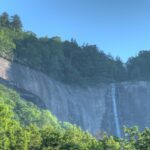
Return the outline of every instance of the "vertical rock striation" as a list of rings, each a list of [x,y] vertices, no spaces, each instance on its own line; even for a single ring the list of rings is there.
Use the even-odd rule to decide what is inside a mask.
[[[0,58],[0,68],[2,68],[0,71],[0,77],[10,82],[15,82],[16,86],[31,92],[32,93],[36,95],[41,99],[42,99],[41,103],[62,121],[68,121],[74,124],[76,124],[80,126],[85,130],[87,130],[93,133],[100,130],[102,128],[102,124],[105,112],[106,112],[105,100],[107,89],[108,91],[108,86],[104,85],[93,87],[82,88],[78,86],[73,86],[65,85],[57,81],[50,79],[49,77],[42,73],[34,70],[22,65],[14,63],[10,63],[10,62],[2,58]]]
[[[36,71],[26,66],[15,63],[11,63],[3,58],[0,58],[0,78],[10,83],[7,85],[14,84],[19,89],[24,89],[27,94],[25,95],[31,95],[27,92],[29,92],[38,97],[37,102],[35,99],[35,103],[48,109],[62,121],[67,121],[79,125],[82,129],[87,130],[93,133],[103,131],[120,136],[120,132],[119,129],[124,125],[130,126],[137,125],[141,128],[143,128],[146,126],[150,126],[150,113],[149,109],[150,105],[150,82],[128,82],[113,84],[103,84],[98,86],[82,88],[78,86],[69,86],[54,80],[50,78],[46,75],[38,71]]]

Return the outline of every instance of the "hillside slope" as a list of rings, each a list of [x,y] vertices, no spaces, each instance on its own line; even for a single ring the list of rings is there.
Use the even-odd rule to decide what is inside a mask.
[[[120,128],[124,125],[131,126],[138,125],[142,129],[146,126],[150,126],[150,115],[149,110],[150,100],[149,102],[150,94],[150,82],[143,81],[133,82],[127,82],[119,83],[115,84],[116,91],[114,94],[112,91],[112,84],[101,84],[96,86],[80,87],[81,86],[68,85],[59,82],[38,71],[36,71],[26,66],[15,63],[10,62],[6,59],[0,58],[0,76],[2,78],[6,81],[14,84],[19,88],[34,94],[35,95],[40,98],[39,101],[33,101],[38,105],[48,109],[62,121],[66,121],[75,124],[79,125],[82,129],[90,131],[91,133],[95,133],[99,131],[107,131],[108,133],[112,133],[116,135],[116,130],[115,117],[113,103],[113,97],[115,97],[119,119]]]
[[[26,100],[20,98],[19,94],[12,90],[11,90],[0,84],[0,141],[0,149],[5,150],[45,150],[54,149],[58,150],[75,149],[81,150],[85,149],[86,150],[90,150],[99,145],[97,140],[89,134],[80,130],[79,128],[68,123],[58,121],[56,117],[52,115],[49,111],[43,109],[43,110],[39,108],[31,102],[27,102]]]

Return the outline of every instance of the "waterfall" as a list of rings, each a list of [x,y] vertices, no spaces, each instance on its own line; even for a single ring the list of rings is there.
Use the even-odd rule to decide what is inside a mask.
[[[118,114],[116,100],[116,88],[115,84],[112,84],[112,90],[111,88],[112,91],[111,92],[112,96],[113,108],[114,117],[116,129],[116,133],[118,137],[121,137],[121,134],[120,127]]]

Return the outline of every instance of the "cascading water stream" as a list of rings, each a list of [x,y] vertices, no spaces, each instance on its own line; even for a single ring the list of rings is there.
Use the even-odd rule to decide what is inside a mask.
[[[116,88],[115,84],[112,84],[111,91],[112,96],[113,108],[114,117],[115,121],[116,131],[118,137],[121,137],[121,134],[119,120],[118,113],[116,101]]]

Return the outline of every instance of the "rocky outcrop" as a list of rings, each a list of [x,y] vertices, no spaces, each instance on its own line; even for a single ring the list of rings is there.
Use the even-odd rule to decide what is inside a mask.
[[[79,126],[84,129],[94,133],[102,131],[106,131],[112,134],[116,134],[116,125],[115,121],[113,100],[115,100],[118,118],[119,126],[127,125],[131,126],[138,125],[142,128],[150,125],[150,113],[149,109],[150,103],[150,82],[119,83],[115,85],[115,95],[112,95],[112,86],[108,84],[102,84],[98,86],[92,87],[88,87],[84,88],[77,86],[66,85],[52,79],[46,75],[41,72],[32,69],[26,66],[15,63],[11,63],[3,58],[0,58],[0,77],[4,80],[15,85],[18,89],[22,89],[34,95],[40,99],[36,100],[31,100],[38,105],[48,109],[62,121],[68,121]]]

